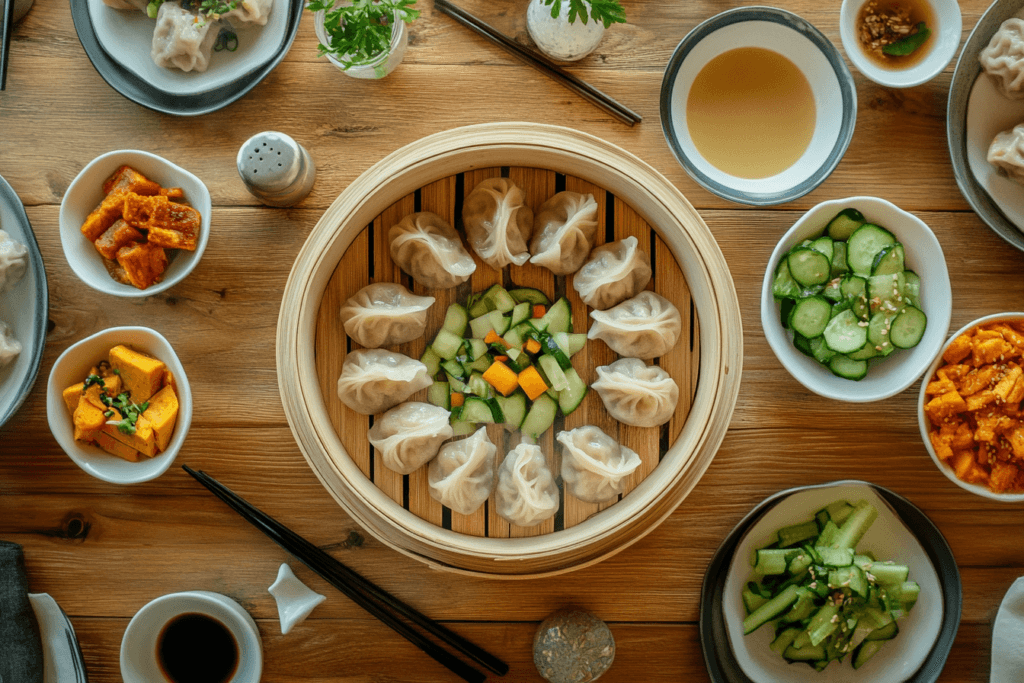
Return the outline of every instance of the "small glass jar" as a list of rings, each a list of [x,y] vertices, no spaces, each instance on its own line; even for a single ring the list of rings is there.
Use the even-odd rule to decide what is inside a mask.
[[[327,59],[345,74],[354,78],[365,79],[381,79],[390,74],[403,60],[408,44],[408,30],[406,24],[396,13],[393,18],[390,48],[387,54],[379,54],[365,61],[353,63],[350,67],[346,68],[335,56],[329,53],[325,55]],[[315,32],[320,43],[324,45],[329,45],[329,37],[324,26],[325,20],[325,11],[316,11],[314,18]]]

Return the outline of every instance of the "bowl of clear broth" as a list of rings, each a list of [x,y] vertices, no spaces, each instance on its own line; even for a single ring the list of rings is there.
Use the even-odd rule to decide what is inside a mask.
[[[812,191],[830,175],[843,157],[853,135],[857,110],[856,91],[852,76],[834,45],[810,23],[791,12],[769,7],[745,7],[725,11],[696,26],[677,46],[667,67],[662,86],[660,107],[664,134],[675,157],[693,179],[714,194],[739,203],[760,206],[787,203]]]

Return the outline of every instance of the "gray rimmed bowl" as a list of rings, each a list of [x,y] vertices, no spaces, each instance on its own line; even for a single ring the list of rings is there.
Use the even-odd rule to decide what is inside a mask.
[[[669,62],[662,84],[660,110],[664,134],[671,150],[686,172],[703,187],[721,197],[739,203],[758,206],[774,205],[792,201],[812,191],[830,175],[846,152],[853,135],[857,111],[856,89],[851,73],[834,45],[810,23],[793,13],[770,7],[742,7],[723,12],[698,25],[679,43]],[[743,47],[763,48],[782,54],[797,66],[811,84],[816,110],[815,130],[807,150],[791,167],[774,176],[761,179],[740,178],[717,169],[699,153],[689,133],[686,114],[689,91],[698,73],[711,60],[727,51]]]

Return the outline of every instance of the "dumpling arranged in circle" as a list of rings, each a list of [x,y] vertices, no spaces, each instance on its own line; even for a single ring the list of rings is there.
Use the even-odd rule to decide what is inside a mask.
[[[679,398],[679,387],[664,369],[655,365],[648,366],[638,358],[623,358],[608,365],[597,367],[598,380],[591,385],[597,391],[610,415],[622,423],[640,427],[654,427],[665,423],[672,417]]]
[[[463,224],[469,244],[484,262],[499,270],[510,264],[523,265],[530,257],[527,246],[533,231],[534,218],[532,210],[525,202],[525,193],[509,179],[499,177],[487,179],[479,183],[465,199],[462,211]]]
[[[619,443],[596,426],[591,425],[560,432],[556,438],[563,446],[561,472],[566,491],[584,502],[600,503],[613,500],[623,491],[627,477],[642,463],[637,453]]]
[[[573,286],[585,303],[592,308],[603,310],[616,305],[642,291],[651,279],[652,272],[648,256],[639,248],[637,238],[630,236],[625,239],[600,246],[593,250],[589,259],[573,277]]]
[[[5,230],[0,230],[0,293],[11,289],[25,274],[28,264],[28,251],[26,245],[14,240]]]
[[[581,194],[564,190],[554,195],[541,206],[536,216],[531,247],[533,254],[530,262],[547,268],[557,275],[566,275],[576,272],[582,265],[592,250],[597,227],[598,205],[592,194]]]
[[[677,344],[681,331],[681,316],[676,306],[660,295],[650,291],[643,292],[605,311],[595,310],[590,313],[595,323],[588,330],[588,339],[601,339],[614,351],[621,356],[637,358],[648,360],[665,355]]]
[[[463,245],[460,237],[454,228],[438,215],[430,212],[419,212],[407,215],[397,224],[390,228],[388,235],[390,252],[393,261],[422,286],[433,289],[449,289],[468,280],[476,268],[476,263]]]
[[[988,162],[1003,172],[1011,179],[1020,184],[1024,184],[1024,122],[1010,130],[1001,132],[997,134],[990,146],[987,157]]]
[[[383,464],[390,469],[401,474],[410,474],[435,457],[443,443],[454,434],[450,424],[450,412],[444,408],[421,402],[407,402],[389,410],[376,420],[368,434],[371,444],[382,453]]]
[[[399,344],[422,337],[426,326],[427,311],[434,302],[435,298],[415,295],[403,286],[395,283],[375,283],[362,288],[344,303],[340,311],[340,316],[347,334],[360,345],[369,348]]]
[[[521,443],[506,455],[498,471],[498,480],[495,496],[496,510],[501,517],[513,524],[526,527],[534,526],[554,516],[560,507],[559,491],[540,447],[533,444]]]
[[[363,414],[375,414],[383,412],[406,400],[414,393],[433,384],[425,364],[404,355],[381,349],[365,349],[350,352],[346,357],[337,385],[338,396],[349,408]]]
[[[1013,17],[1003,22],[990,41],[989,45],[980,52],[979,59],[981,66],[1005,96],[1012,99],[1024,99],[1024,19]]]
[[[430,493],[433,498],[454,511],[464,515],[472,514],[488,499],[494,486],[494,456],[497,448],[487,437],[486,429],[481,427],[469,438],[447,444],[430,464],[428,471],[428,477]]]

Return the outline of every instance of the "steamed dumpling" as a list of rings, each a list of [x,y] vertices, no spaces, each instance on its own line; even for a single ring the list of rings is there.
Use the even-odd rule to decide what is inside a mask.
[[[534,218],[532,210],[526,205],[524,192],[509,179],[500,177],[487,179],[479,183],[465,199],[462,211],[463,224],[469,244],[484,261],[498,270],[511,263],[520,266],[526,262],[530,255],[527,249],[527,244],[532,234]]]
[[[150,0],[103,0],[104,4],[115,9],[124,10],[136,10],[146,12]]]
[[[27,269],[28,261],[28,251],[26,245],[14,240],[5,230],[0,230],[0,293],[9,290],[23,277]]]
[[[386,467],[401,474],[410,474],[435,457],[444,441],[452,437],[453,431],[450,425],[450,412],[440,407],[420,402],[408,402],[392,409],[376,420],[368,434],[371,444],[382,453],[383,461]]]
[[[197,21],[197,15],[183,9],[179,2],[165,2],[159,6],[152,42],[151,57],[158,66],[169,68],[177,68],[186,72],[194,71],[202,72],[207,69],[214,45],[222,25],[219,21]]]
[[[497,447],[488,439],[485,428],[481,427],[469,438],[447,444],[430,464],[428,472],[430,495],[442,504],[463,515],[472,514],[487,500],[494,486],[494,457]]]
[[[981,51],[979,58],[982,68],[993,80],[1005,96],[1012,99],[1024,99],[1024,20],[1016,17],[1005,20],[995,33],[987,47]]]
[[[380,413],[406,400],[414,393],[431,385],[432,381],[424,364],[405,355],[380,349],[367,349],[350,352],[346,357],[337,385],[338,397],[351,409],[364,414],[375,414]]]
[[[458,233],[442,217],[430,212],[418,212],[406,216],[389,230],[388,236],[392,260],[422,286],[433,289],[449,289],[468,280],[476,268],[476,263],[463,245]]]
[[[596,426],[584,426],[572,430],[559,432],[556,438],[563,446],[561,472],[566,491],[582,501],[600,504],[614,499],[623,491],[626,479],[641,463],[639,455],[630,449],[621,445]]]
[[[364,287],[346,301],[339,313],[347,334],[362,346],[370,348],[399,344],[422,337],[425,331],[427,311],[434,302],[434,297],[417,296],[400,284],[392,283],[376,283]]]
[[[531,246],[533,254],[530,262],[547,268],[557,275],[566,275],[576,272],[586,259],[592,249],[597,225],[598,206],[593,195],[564,191],[556,194],[541,206],[534,224],[535,230]]]
[[[4,321],[0,320],[0,369],[2,369],[14,361],[22,350],[22,344],[15,338],[12,330]]]
[[[513,524],[526,527],[537,525],[555,515],[560,505],[559,491],[541,450],[537,445],[522,443],[506,455],[499,469],[495,499],[497,513],[503,518]]]
[[[573,287],[588,306],[602,310],[612,307],[635,295],[646,287],[652,274],[648,256],[638,246],[638,240],[632,235],[623,240],[606,244],[594,249],[589,259],[575,275],[573,279]]]
[[[242,22],[249,23],[254,23],[260,25],[266,25],[273,5],[273,0],[241,0],[236,8],[219,16],[223,19],[235,19]]]
[[[989,163],[1006,173],[1009,178],[1024,185],[1024,122],[1016,126],[1011,130],[1001,132],[997,134],[990,146],[987,157]]]
[[[594,321],[588,332],[588,339],[601,339],[618,355],[649,360],[664,355],[676,345],[681,332],[681,316],[676,306],[662,296],[650,291],[643,291],[636,296],[606,311],[595,310],[590,313]]]
[[[649,366],[637,358],[623,358],[608,365],[597,367],[598,380],[591,385],[597,391],[610,415],[622,423],[640,427],[654,427],[665,423],[672,417],[679,398],[679,387],[665,370],[657,366]]]

